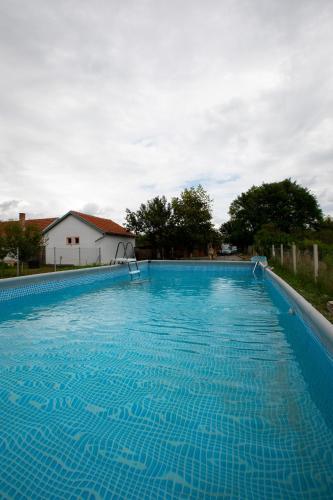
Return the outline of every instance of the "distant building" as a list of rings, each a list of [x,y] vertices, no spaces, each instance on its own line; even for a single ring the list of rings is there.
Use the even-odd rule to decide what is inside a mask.
[[[45,240],[45,260],[46,264],[54,264],[55,260],[58,265],[88,265],[101,263],[108,264],[115,258],[118,244],[120,244],[120,249],[118,257],[123,257],[123,248],[127,246],[130,257],[135,245],[135,236],[125,228],[110,219],[101,218],[75,211],[69,211],[64,216],[57,218],[31,219],[26,219],[24,212],[19,214],[19,222],[24,226],[31,225],[35,225],[39,227],[43,233]]]

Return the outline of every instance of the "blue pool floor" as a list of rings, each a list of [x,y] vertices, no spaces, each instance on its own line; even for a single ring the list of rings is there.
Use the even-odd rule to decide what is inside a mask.
[[[159,267],[151,269],[147,283],[133,286],[126,282],[97,284],[86,294],[80,287],[64,292],[21,299],[0,307],[2,318],[0,325],[0,498],[92,498],[160,499],[164,498],[299,499],[332,498],[333,485],[332,362],[297,317],[288,315],[287,305],[265,281],[244,273],[226,276],[215,268],[199,273]]]

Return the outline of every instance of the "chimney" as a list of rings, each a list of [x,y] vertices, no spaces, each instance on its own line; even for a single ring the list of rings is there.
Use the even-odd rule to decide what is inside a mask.
[[[25,220],[26,214],[24,213],[19,213],[19,221],[23,228],[24,226],[25,228]]]

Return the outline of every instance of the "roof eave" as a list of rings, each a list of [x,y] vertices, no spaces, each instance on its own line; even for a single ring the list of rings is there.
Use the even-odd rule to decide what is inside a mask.
[[[131,238],[135,238],[135,235],[130,233],[129,234],[117,232],[105,232],[105,235],[114,236],[122,236]]]
[[[91,227],[103,235],[106,233],[92,223],[79,216],[75,211],[70,211],[61,217],[57,219],[44,230],[45,232],[51,229],[56,225],[61,222],[70,215],[74,217],[87,225]]]
[[[56,221],[54,221],[51,223],[43,229],[42,230],[42,234],[43,234],[48,231],[51,227]]]

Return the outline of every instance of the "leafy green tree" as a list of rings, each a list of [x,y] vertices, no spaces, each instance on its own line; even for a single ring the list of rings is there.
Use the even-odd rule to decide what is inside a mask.
[[[200,184],[197,188],[192,187],[183,191],[180,196],[172,199],[173,217],[175,232],[175,238],[180,243],[191,253],[195,247],[204,246],[216,239],[216,235],[212,223],[212,201],[208,194]]]
[[[326,216],[320,224],[318,228],[315,233],[311,235],[312,239],[313,239],[329,244],[333,244],[333,218],[329,216]]]
[[[4,259],[4,258],[7,254],[8,253],[7,250],[5,238],[1,235],[0,236],[0,261]]]
[[[7,255],[7,251],[4,237],[0,234],[0,272],[1,276],[3,276],[4,270],[5,265],[3,261],[4,257]],[[1,227],[1,222],[0,224],[0,229]]]
[[[314,195],[309,192],[309,190],[288,179],[274,183],[264,183],[260,186],[254,186],[247,191],[239,196],[231,203],[229,211],[231,225],[220,229],[224,230],[229,229],[229,238],[233,239],[234,243],[244,245],[252,244],[256,233],[260,230],[263,225],[272,224],[280,231],[287,234],[296,233],[311,229],[316,229],[322,221],[323,216],[322,212]]]
[[[17,256],[17,248],[19,251],[19,257],[21,262],[28,262],[29,260],[37,255],[43,243],[43,234],[37,226],[31,225],[24,227],[18,222],[6,222],[3,232],[4,246],[7,255],[7,253],[13,257]]]
[[[171,243],[170,239],[171,233],[172,210],[171,205],[164,196],[161,197],[157,196],[156,197],[141,204],[139,209],[135,212],[126,209],[126,227],[137,234],[141,243],[145,243],[151,245],[155,253],[158,251],[162,254],[164,253],[164,249],[169,247]]]
[[[220,232],[222,236],[223,242],[228,243],[236,244],[239,248],[245,248],[253,238],[251,231],[246,229],[243,225],[241,221],[235,220],[229,220],[221,225]]]
[[[281,243],[285,244],[290,243],[292,238],[290,234],[285,233],[279,230],[272,222],[268,224],[264,224],[261,228],[255,235],[254,241],[257,249],[262,253],[268,255],[270,254],[272,244],[276,244]]]
[[[140,205],[140,208],[135,212],[126,209],[126,227],[137,234],[139,244],[147,244],[151,246],[155,252],[155,256],[158,252],[163,256],[170,253],[173,246],[176,250],[181,247],[191,252],[197,247],[206,247],[208,243],[216,244],[220,242],[221,236],[219,232],[215,230],[212,224],[212,220],[211,199],[204,189],[200,185],[196,188],[192,187],[183,191],[179,197],[174,197],[170,204],[164,196],[158,198],[158,196]]]

